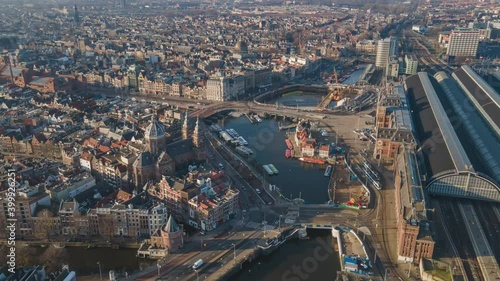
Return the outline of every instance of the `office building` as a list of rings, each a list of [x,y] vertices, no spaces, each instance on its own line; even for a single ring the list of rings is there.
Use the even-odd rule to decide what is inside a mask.
[[[391,37],[380,40],[379,40],[377,44],[376,55],[376,61],[375,65],[380,68],[386,69],[391,57],[397,56],[398,50],[397,42],[397,38],[395,37]]]
[[[410,75],[416,74],[418,70],[418,60],[416,56],[411,54],[409,55],[405,55],[404,63],[405,67],[405,74]]]
[[[455,29],[450,32],[449,45],[448,43],[447,54],[448,56],[461,57],[472,57],[476,56],[478,48],[479,40],[480,35],[478,29]]]

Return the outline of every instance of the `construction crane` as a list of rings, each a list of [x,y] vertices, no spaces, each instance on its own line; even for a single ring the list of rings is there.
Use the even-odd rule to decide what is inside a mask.
[[[336,68],[334,68],[334,70],[335,84],[333,85],[328,86],[328,93],[318,106],[318,110],[319,109],[323,110],[327,108],[329,104],[333,101],[338,101],[342,98],[337,75]]]
[[[329,99],[335,101],[339,101],[341,98],[341,92],[339,87],[338,78],[336,70],[336,68],[334,68],[334,73],[335,83],[333,87],[329,87]]]

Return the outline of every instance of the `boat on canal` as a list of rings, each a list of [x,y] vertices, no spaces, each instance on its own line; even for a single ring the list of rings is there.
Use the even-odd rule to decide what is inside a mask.
[[[291,158],[292,154],[290,149],[286,149],[285,153],[285,157],[287,158]]]
[[[277,174],[278,176],[279,172],[273,164],[268,164],[268,166],[276,176]]]
[[[326,177],[330,176],[330,175],[332,171],[332,166],[330,165],[328,165],[325,171],[324,176]]]
[[[313,158],[307,157],[303,157],[299,158],[299,160],[306,163],[317,164],[325,164],[326,162],[325,160]]]
[[[273,175],[274,174],[273,172],[268,165],[263,165],[263,168],[269,176]]]

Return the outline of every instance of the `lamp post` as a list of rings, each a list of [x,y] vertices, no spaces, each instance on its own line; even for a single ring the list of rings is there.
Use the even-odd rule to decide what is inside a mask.
[[[157,262],[157,266],[158,274],[158,278],[160,276],[160,272],[161,266],[158,260]]]
[[[388,273],[387,269],[386,267],[384,277],[384,281],[387,281],[387,271]]]
[[[281,230],[281,219],[282,215],[279,215],[279,233]]]
[[[199,281],[199,274],[198,270],[194,270],[196,271],[197,279],[197,281]]]
[[[233,249],[233,258],[235,264],[236,262],[236,256],[235,249],[235,245],[236,244],[232,243]]]
[[[100,279],[102,279],[102,274],[100,262],[97,262],[99,269]]]

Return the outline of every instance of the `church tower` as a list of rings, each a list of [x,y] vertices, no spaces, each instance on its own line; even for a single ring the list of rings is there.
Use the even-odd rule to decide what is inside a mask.
[[[196,124],[194,129],[192,139],[193,137],[193,145],[197,148],[201,147],[202,141],[200,137],[199,126],[199,118],[197,118]]]
[[[151,122],[147,128],[145,132],[146,148],[155,158],[158,157],[160,153],[166,149],[166,135],[165,130],[162,124],[157,120],[155,115],[153,114]]]
[[[188,139],[188,113],[186,110],[186,112],[182,128],[182,139],[184,140]]]

